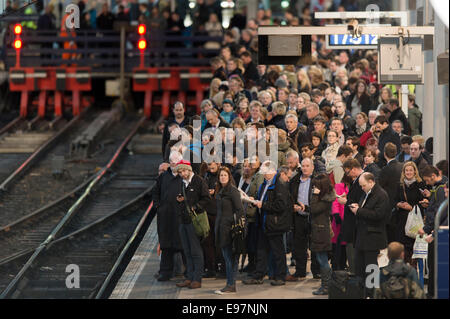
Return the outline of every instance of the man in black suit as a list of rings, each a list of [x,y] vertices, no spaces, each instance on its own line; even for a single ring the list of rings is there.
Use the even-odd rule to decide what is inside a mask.
[[[397,154],[397,148],[394,144],[389,142],[385,145],[383,154],[387,164],[380,172],[378,182],[381,187],[385,190],[388,195],[389,199],[389,207],[390,217],[387,223],[387,234],[388,244],[395,240],[395,231],[396,225],[395,214],[392,213],[392,210],[396,207],[395,200],[395,196],[399,188],[400,180],[403,164],[397,161],[395,158]]]
[[[350,159],[344,162],[343,167],[346,175],[350,177],[353,181],[349,188],[347,196],[338,197],[337,200],[341,205],[345,205],[344,210],[344,218],[341,231],[342,236],[341,241],[347,242],[346,249],[346,253],[350,272],[355,273],[356,269],[354,259],[354,235],[356,227],[356,216],[350,211],[349,204],[358,203],[364,195],[364,192],[359,183],[359,179],[362,173],[364,173],[358,160],[354,159]],[[335,222],[339,223],[342,221],[337,221]],[[336,195],[342,195],[341,193]]]
[[[172,110],[174,117],[167,120],[165,124],[164,129],[162,141],[162,148],[163,154],[165,154],[165,150],[168,143],[170,139],[170,135],[169,126],[174,123],[178,125],[178,127],[182,128],[188,125],[189,123],[189,117],[185,116],[185,108],[182,102],[179,101],[174,104]]]
[[[400,142],[400,138],[398,134],[392,130],[386,117],[382,115],[378,115],[374,122],[375,128],[375,135],[379,136],[378,141],[378,148],[380,152],[379,155],[379,160],[378,165],[382,168],[385,166],[386,162],[383,154],[384,150],[384,146],[389,142],[394,143],[398,150],[400,150],[401,146]]]
[[[314,89],[311,94],[311,98],[314,103],[318,104],[320,109],[322,110],[324,106],[329,106],[331,107],[330,103],[326,100],[321,90],[319,89]]]
[[[387,194],[379,185],[375,183],[375,178],[372,173],[366,172],[359,177],[359,183],[366,195],[361,203],[353,203],[350,207],[351,212],[356,216],[355,249],[355,261],[356,275],[364,279],[365,283],[366,271],[368,265],[378,265],[378,255],[380,250],[387,247],[386,224],[387,218],[389,214],[389,198]],[[371,291],[366,288],[367,295],[371,296]]]
[[[294,243],[293,248],[296,261],[296,270],[293,276],[288,275],[286,279],[288,281],[295,281],[306,278],[307,252],[309,239],[310,217],[309,204],[312,194],[312,182],[314,167],[313,161],[309,158],[305,158],[301,163],[301,174],[297,174],[290,180],[289,187],[292,199],[294,200]],[[318,275],[320,272],[320,267],[315,257],[315,253],[311,253],[311,270],[314,278],[319,278]]]

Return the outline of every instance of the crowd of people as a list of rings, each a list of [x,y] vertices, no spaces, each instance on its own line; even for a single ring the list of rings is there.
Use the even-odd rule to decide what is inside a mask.
[[[416,208],[422,212],[425,226],[418,231],[428,241],[428,297],[434,294],[434,218],[440,205],[448,195],[448,163],[446,159],[433,159],[432,138],[426,140],[421,134],[421,113],[415,102],[414,86],[410,86],[408,117],[399,104],[399,86],[377,83],[377,53],[372,51],[332,51],[326,49],[320,36],[314,40],[313,64],[304,66],[257,65],[251,47],[239,44],[231,32],[227,31],[220,56],[210,59],[213,72],[209,97],[201,103],[201,113],[188,117],[184,105],[178,101],[172,108],[174,116],[166,121],[163,130],[162,150],[164,158],[155,192],[161,253],[161,262],[158,280],[169,280],[174,274],[174,255],[181,253],[186,267],[185,280],[176,285],[180,287],[200,288],[202,278],[227,277],[227,285],[216,293],[236,293],[236,272],[241,261],[240,270],[249,274],[244,284],[263,284],[266,274],[274,285],[283,285],[287,282],[303,280],[307,277],[307,262],[310,257],[312,277],[321,280],[321,287],[312,294],[327,295],[332,270],[347,270],[362,278],[366,276],[366,267],[377,262],[381,250],[390,247],[391,260],[388,268],[412,267],[416,275],[417,260],[412,258],[414,239],[405,235],[405,226],[409,212]],[[234,254],[231,231],[235,216],[245,216],[247,225],[246,254]],[[198,238],[186,211],[192,208],[207,211],[211,232],[207,238]],[[250,153],[248,144],[269,144],[277,143],[276,160],[260,160],[260,154]],[[223,150],[231,145],[232,153],[225,152],[212,161],[202,161],[202,153],[211,143]],[[258,20],[250,20],[239,38],[250,37],[258,24]],[[237,151],[243,144],[244,160],[238,161]],[[233,128],[247,131],[243,136],[235,135]],[[193,138],[197,131],[203,132],[201,142]],[[189,147],[179,145],[184,137],[189,141]],[[295,267],[295,273],[289,273],[288,263]],[[269,130],[276,130],[277,135],[270,135]],[[291,260],[285,260],[290,252]]]

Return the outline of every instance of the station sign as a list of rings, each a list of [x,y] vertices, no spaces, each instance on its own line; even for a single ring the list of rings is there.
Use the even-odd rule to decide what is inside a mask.
[[[326,48],[331,50],[336,49],[377,49],[379,36],[378,35],[364,34],[360,37],[354,38],[348,34],[337,34],[333,35],[326,35]],[[389,26],[391,25],[386,24],[385,24],[379,26]],[[332,25],[326,25],[331,27]]]

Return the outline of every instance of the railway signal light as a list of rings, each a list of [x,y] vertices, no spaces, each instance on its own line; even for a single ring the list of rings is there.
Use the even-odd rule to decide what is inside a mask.
[[[17,49],[21,49],[22,45],[22,41],[19,39],[18,39],[14,41],[14,48]]]
[[[147,45],[147,44],[146,40],[140,39],[142,40],[139,40],[138,44],[138,48],[141,50],[145,50]]]
[[[14,27],[14,34],[16,35],[20,35],[22,32],[22,26],[20,24],[16,24]]]
[[[140,35],[144,35],[146,32],[146,26],[144,24],[140,24],[138,27],[138,34]]]

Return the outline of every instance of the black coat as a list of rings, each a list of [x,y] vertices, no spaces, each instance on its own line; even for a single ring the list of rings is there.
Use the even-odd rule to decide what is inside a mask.
[[[418,188],[424,189],[425,185],[421,182],[416,181],[408,187],[405,183],[404,185],[399,185],[394,201],[395,205],[400,202],[407,202],[414,208],[415,205],[419,205],[419,208],[423,218],[424,215],[418,201],[424,200],[424,197]],[[397,241],[405,245],[405,248],[412,250],[415,241],[416,240],[405,235],[405,227],[408,217],[409,211],[399,208],[394,211],[395,217],[396,233],[395,237]]]
[[[335,191],[333,190],[329,194],[325,194],[321,200],[318,195],[313,194],[310,207],[311,215],[311,251],[323,252],[326,251],[331,251],[332,246],[331,243],[331,235],[330,231],[331,227],[330,222],[331,210],[332,204],[336,198]]]
[[[189,224],[192,222],[187,210],[186,205],[188,205],[192,209],[199,212],[206,210],[211,199],[206,183],[203,178],[198,175],[194,174],[190,183],[185,189],[186,196],[184,201],[179,204],[180,208],[179,213],[180,219],[180,223],[185,224]],[[183,181],[181,186],[180,184],[180,193],[183,194],[182,188],[184,185]]]
[[[385,190],[389,197],[389,201],[391,210],[395,207],[395,197],[397,193],[400,183],[400,179],[403,166],[403,164],[394,159],[394,160],[390,161],[386,166],[381,169],[378,180],[379,185]]]
[[[407,134],[408,135],[410,134],[410,130],[408,121],[405,114],[404,113],[400,107],[397,108],[397,109],[393,111],[389,117],[389,123],[392,124],[395,120],[399,120],[402,122],[403,128],[403,133]]]
[[[244,215],[244,210],[239,191],[235,186],[228,184],[226,187],[221,189],[216,196],[217,216],[215,223],[215,243],[217,248],[223,248],[231,244],[231,229],[234,222],[234,214],[236,214],[236,221]]]
[[[415,160],[411,158],[411,159],[416,165],[419,171],[419,173],[422,177],[421,171],[427,166],[428,166],[428,162],[425,159],[421,153],[420,156],[416,159]]]
[[[400,152],[401,148],[400,139],[399,135],[394,131],[389,126],[381,133],[378,142],[378,148],[380,152],[379,155],[379,162],[385,162],[384,157],[384,148],[386,144],[386,143],[391,142],[397,147],[397,152]]]
[[[179,125],[179,127],[184,127],[189,124],[189,119],[186,115],[184,119],[181,123],[176,122],[175,118],[170,118],[166,121],[163,133],[162,144],[162,150],[164,155],[166,148],[166,147],[170,139],[170,134],[168,128],[169,125],[173,123],[175,123]]]
[[[359,203],[360,207],[356,213],[355,249],[367,251],[374,251],[383,249],[387,247],[387,242],[386,225],[387,219],[390,213],[389,201],[387,193],[377,184],[375,184],[368,196],[363,206],[361,207],[362,203]]]
[[[369,172],[373,174],[374,175],[376,180],[378,181],[381,170],[377,164],[376,163],[372,163],[368,165],[364,168],[365,173],[366,172]]]
[[[218,174],[216,173],[214,174],[210,172],[206,172],[204,179],[207,185],[208,190],[213,189],[215,189],[217,180],[218,180]],[[217,215],[217,211],[216,202],[215,198],[211,198],[208,202],[206,206],[206,210],[208,214],[209,215],[213,215],[213,216]]]
[[[344,208],[344,221],[343,219],[341,234],[342,232],[342,241],[349,243],[354,243],[354,234],[356,226],[356,218],[347,205],[354,203],[359,203],[362,198],[366,195],[359,184],[359,177],[349,186],[349,191],[347,195],[347,203]]]
[[[289,189],[289,184],[282,182],[278,176],[275,177],[275,182],[270,185],[266,192],[265,196],[262,200],[263,202],[258,222],[259,225],[263,225],[263,229],[266,235],[280,235],[290,230],[293,220],[293,202],[290,196]],[[257,194],[260,196],[264,189],[264,181]]]
[[[180,208],[176,200],[176,197],[180,192],[182,180],[178,175],[174,176],[169,168],[167,171],[158,176],[153,194],[154,205],[157,210],[157,230],[161,249],[167,249],[169,248],[182,250],[181,242],[179,236],[179,221],[178,216]]]

